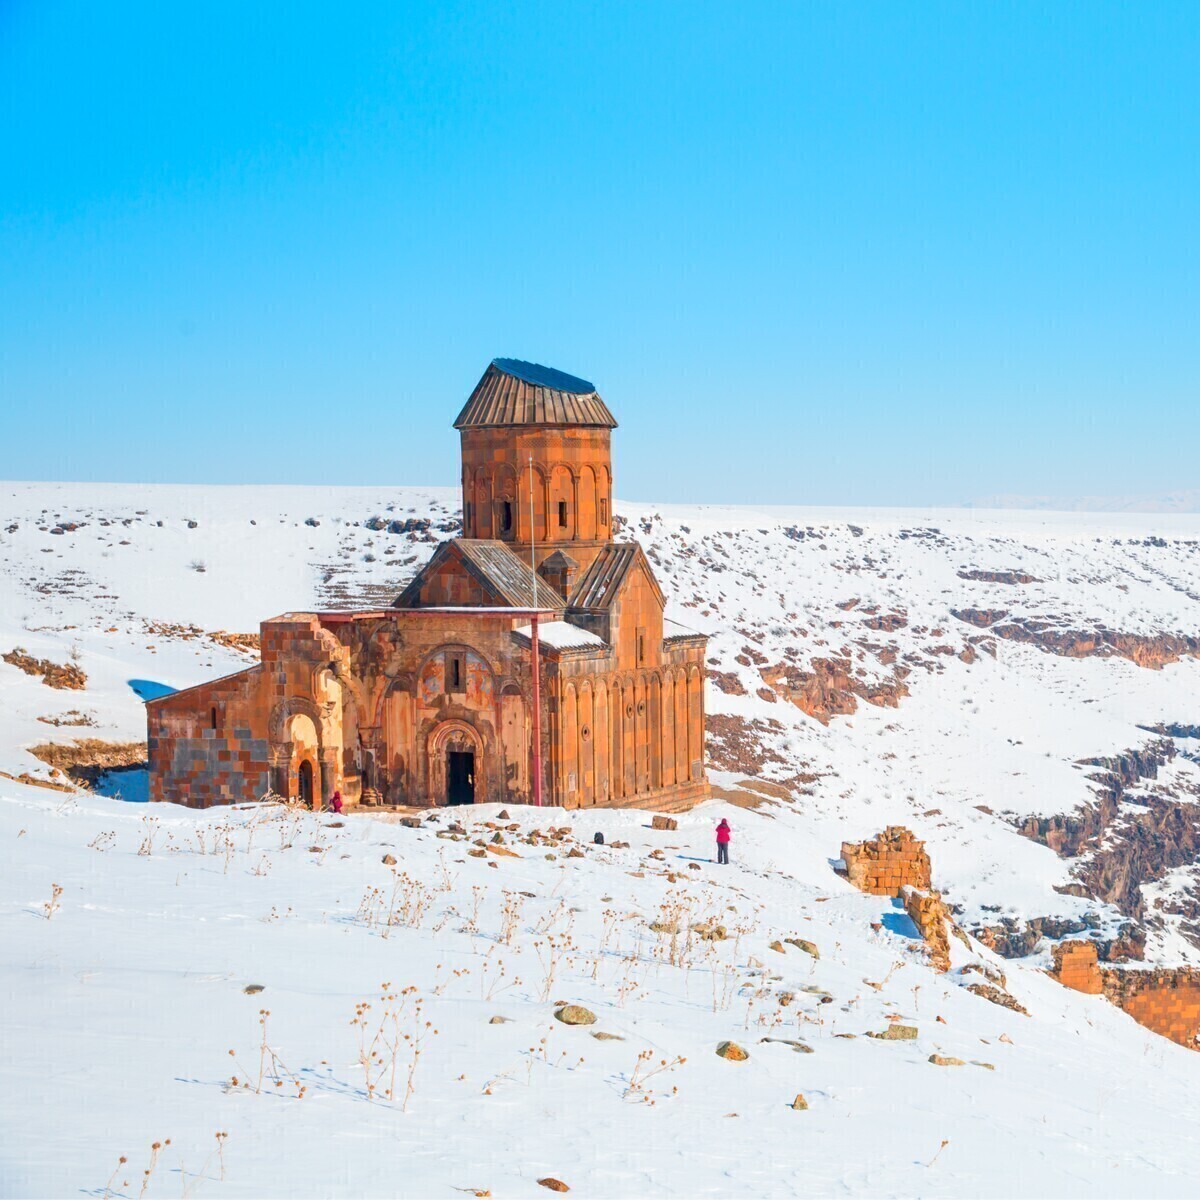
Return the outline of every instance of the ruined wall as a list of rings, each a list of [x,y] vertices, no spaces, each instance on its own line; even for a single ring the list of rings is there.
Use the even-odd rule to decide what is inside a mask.
[[[1092,942],[1064,942],[1054,948],[1054,966],[1050,974],[1066,987],[1091,994],[1102,994],[1143,1026],[1187,1048],[1198,1049],[1197,1038],[1200,1033],[1200,968],[1152,968],[1100,967],[1096,947]]]
[[[195,807],[254,801],[270,789],[270,761],[267,720],[270,705],[263,700],[268,682],[259,666],[147,703],[147,730],[150,801],[177,803]]]
[[[943,973],[949,970],[951,964],[948,926],[953,926],[951,913],[938,892],[924,892],[911,888],[903,888],[902,894],[905,910],[914,922],[929,952],[930,962],[935,970]]]
[[[356,796],[357,776],[346,764],[346,745],[356,745],[356,712],[344,703],[339,672],[347,672],[347,661],[336,641],[312,614],[291,614],[262,623],[260,638],[262,661],[257,667],[146,703],[151,799],[201,807],[258,800],[269,791],[288,796],[297,796],[301,766],[307,762],[312,771],[314,808],[340,789],[350,800]]]
[[[1066,987],[1088,994],[1101,994],[1104,988],[1098,963],[1097,949],[1093,943],[1071,941],[1056,945],[1052,950],[1054,966],[1050,974]]]
[[[842,857],[846,864],[847,878],[857,889],[871,894],[898,897],[906,886],[928,892],[931,885],[930,860],[923,843],[915,838],[911,831],[901,826],[890,826],[873,840],[857,843],[842,843]]]

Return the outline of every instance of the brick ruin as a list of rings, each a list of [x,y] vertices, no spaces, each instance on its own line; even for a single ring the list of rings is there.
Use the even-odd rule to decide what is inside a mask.
[[[923,841],[917,840],[911,831],[901,826],[890,826],[873,839],[858,843],[844,842],[841,849],[847,879],[857,889],[868,894],[892,897],[900,900],[926,945],[931,965],[940,973],[950,969],[949,932],[954,932],[961,936],[940,893],[931,890],[931,863]]]
[[[843,842],[841,855],[846,867],[846,875],[851,885],[868,894],[899,897],[906,886],[928,892],[931,886],[931,864],[923,841],[916,839],[910,830],[901,826],[889,826],[874,839],[857,843]]]
[[[258,800],[269,792],[319,808],[338,791],[347,805],[429,806],[479,802],[529,803],[534,795],[534,762],[540,758],[543,803],[571,807],[602,805],[680,811],[708,798],[704,744],[705,635],[664,620],[665,597],[639,544],[613,541],[611,432],[617,423],[590,383],[538,365],[498,358],[489,366],[454,423],[461,436],[464,537],[446,540],[388,609],[367,611],[293,612],[262,622],[260,665],[147,703],[151,799],[201,806]],[[534,728],[532,619],[539,627],[540,728]]]
[[[936,971],[943,973],[949,970],[951,965],[949,935],[949,930],[953,930],[961,937],[961,933],[954,924],[952,916],[940,893],[934,891],[924,892],[911,887],[905,887],[902,894],[905,910],[916,926],[927,948],[930,964]]]
[[[1200,1034],[1200,968],[1140,968],[1100,966],[1096,944],[1083,941],[1068,941],[1054,947],[1051,976],[1068,988],[1089,994],[1101,994],[1143,1026],[1189,1049],[1200,1049],[1196,1039]]]

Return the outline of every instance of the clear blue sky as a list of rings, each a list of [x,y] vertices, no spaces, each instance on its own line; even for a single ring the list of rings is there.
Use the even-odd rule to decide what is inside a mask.
[[[18,479],[455,484],[458,442],[449,422],[493,355],[537,360],[592,379],[617,415],[617,492],[634,499],[863,504],[956,503],[996,493],[1125,493],[1200,485],[1200,4],[1192,3],[540,3],[113,3],[0,0],[0,477]]]

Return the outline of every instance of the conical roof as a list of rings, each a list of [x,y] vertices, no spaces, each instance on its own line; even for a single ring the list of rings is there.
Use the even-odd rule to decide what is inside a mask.
[[[566,425],[614,428],[618,424],[591,383],[549,367],[512,359],[498,358],[493,360],[472,393],[453,425],[458,429],[499,426]]]

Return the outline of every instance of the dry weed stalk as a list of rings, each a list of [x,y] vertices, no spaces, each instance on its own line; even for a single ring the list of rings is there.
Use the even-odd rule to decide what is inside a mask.
[[[480,997],[488,1001],[513,987],[521,985],[520,977],[507,978],[507,969],[503,959],[497,957],[495,964],[491,964],[491,956],[496,947],[492,947],[488,952],[480,975]]]
[[[308,1089],[300,1080],[298,1076],[287,1067],[268,1041],[268,1028],[269,1010],[259,1009],[259,1021],[261,1033],[259,1066],[256,1079],[251,1083],[251,1073],[237,1063],[235,1050],[227,1052],[243,1075],[233,1075],[226,1086],[231,1090],[247,1090],[261,1095],[264,1082],[269,1082],[277,1089],[283,1089],[286,1084],[295,1089],[295,1098],[303,1099]]]
[[[138,856],[149,856],[153,853],[155,839],[159,831],[160,823],[156,817],[145,815],[142,819],[144,833],[142,842],[138,851]]]
[[[118,1158],[118,1163],[106,1184],[102,1200],[112,1200],[112,1188],[118,1174],[121,1173],[121,1169],[128,1161],[126,1156],[122,1155]],[[128,1180],[121,1182],[121,1187],[125,1187],[129,1186]]]
[[[185,1200],[189,1200],[195,1193],[199,1183],[208,1178],[207,1173],[214,1157],[218,1160],[219,1172],[218,1181],[223,1182],[225,1178],[225,1166],[223,1156],[223,1145],[228,1136],[228,1132],[218,1132],[214,1134],[216,1141],[216,1146],[209,1154],[199,1171],[189,1183],[186,1171],[181,1161],[180,1171],[182,1179],[182,1195]]]
[[[512,945],[513,938],[519,930],[523,913],[525,898],[518,893],[505,889],[503,893],[503,900],[501,912],[501,925],[498,940],[501,944]]]
[[[544,1034],[536,1046],[529,1048],[527,1062],[527,1084],[531,1084],[532,1069],[535,1063],[539,1061],[549,1067],[558,1067],[563,1065],[568,1056],[568,1052],[564,1050],[559,1053],[557,1057],[551,1058],[548,1049],[549,1034]],[[569,1066],[568,1070],[574,1071],[584,1064],[585,1058],[581,1055],[575,1063]]]
[[[100,851],[104,851],[114,847],[116,838],[115,831],[104,831],[96,835],[92,841],[88,843],[88,848],[94,849]]]
[[[472,889],[472,907],[470,915],[460,931],[473,935],[478,933],[478,925],[479,915],[483,900],[483,889],[476,884]]]
[[[623,1099],[631,1099],[653,1106],[656,1102],[654,1090],[647,1086],[652,1079],[675,1069],[686,1062],[686,1057],[678,1056],[670,1060],[663,1058],[655,1065],[652,1050],[645,1050],[639,1054],[628,1085],[622,1096]],[[674,1086],[671,1092],[672,1096],[678,1093],[678,1086]]]
[[[442,996],[451,979],[457,979],[470,973],[468,968],[451,969],[451,973],[437,982],[431,991],[431,995],[436,996]],[[436,970],[440,972],[443,968],[442,964],[437,964]]]
[[[438,1033],[429,1021],[423,1020],[423,1002],[413,985],[393,993],[391,984],[385,982],[381,987],[381,1010],[377,1018],[371,1014],[372,1005],[368,1002],[360,1002],[350,1023],[357,1031],[359,1063],[364,1072],[368,1100],[374,1100],[377,1095],[393,1103],[398,1095],[398,1076],[403,1050],[407,1044],[410,1056],[406,1066],[404,1093],[401,1109],[406,1112],[415,1088],[415,1076],[423,1052],[425,1039]],[[409,1032],[401,1028],[406,1016],[411,1023]]]
[[[543,939],[534,940],[533,946],[543,970],[543,981],[540,998],[543,1003],[548,1000],[553,989],[556,977],[563,964],[570,961],[569,953],[577,948],[572,935],[569,921],[567,930],[558,934],[549,934]]]
[[[145,1196],[158,1163],[159,1152],[171,1144],[171,1139],[167,1138],[162,1142],[156,1141],[152,1143],[149,1164],[143,1171],[141,1185],[138,1195],[140,1200]]]
[[[43,903],[43,907],[45,914],[47,920],[51,919],[56,912],[61,908],[60,899],[63,893],[63,887],[56,883],[52,883],[52,895],[50,900]]]

